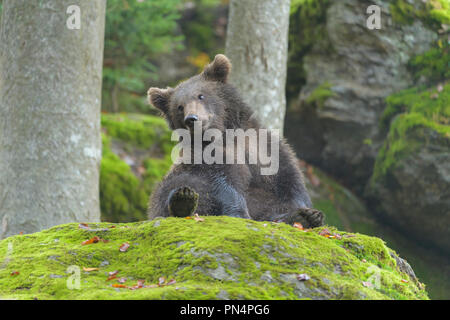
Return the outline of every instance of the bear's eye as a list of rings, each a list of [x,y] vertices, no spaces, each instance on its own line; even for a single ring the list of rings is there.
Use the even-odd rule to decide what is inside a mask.
[[[181,111],[179,112],[183,111],[184,107],[181,105],[178,106],[178,111]]]
[[[204,99],[204,95],[200,94],[198,97],[198,99],[203,100]]]

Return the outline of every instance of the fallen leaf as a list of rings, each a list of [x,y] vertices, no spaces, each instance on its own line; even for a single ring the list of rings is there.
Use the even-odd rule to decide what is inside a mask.
[[[371,282],[362,282],[363,286],[370,288],[374,286],[373,285]]]
[[[144,285],[145,281],[146,280],[138,280],[137,283],[138,286],[141,287]]]
[[[121,283],[125,283],[127,280],[127,278],[123,277],[122,277],[118,279],[118,282]]]
[[[186,217],[184,218],[186,219],[192,219],[192,217],[188,216]]]
[[[331,236],[331,232],[326,228],[325,228],[319,232],[319,235],[323,236],[328,238],[329,237]]]
[[[94,237],[90,239],[83,242],[82,241],[82,245],[86,245],[96,243],[100,241],[101,239],[99,237],[95,236]]]
[[[366,263],[368,261],[365,259],[360,260],[364,263]]]
[[[303,225],[301,223],[297,222],[296,221],[293,225],[293,227],[298,229],[300,230],[304,230]]]
[[[13,271],[13,273],[12,271],[10,275],[12,276],[16,276],[20,274],[20,272],[18,271]]]
[[[194,220],[196,221],[203,222],[204,220],[204,218],[200,218],[200,217],[196,212],[194,215]]]
[[[339,240],[343,238],[342,237],[340,234],[335,233],[334,236],[335,238]]]
[[[410,282],[409,281],[405,279],[401,279],[401,282],[406,283]]]
[[[156,288],[159,286],[155,284],[150,284],[152,285],[145,285],[144,288]]]
[[[20,230],[19,235],[23,235],[23,233],[25,232],[21,231]]]
[[[123,284],[112,284],[112,287],[119,288],[127,288],[127,286]]]
[[[176,283],[176,280],[175,279],[171,279],[166,285],[172,285]]]
[[[124,243],[120,246],[119,251],[122,252],[126,252],[130,246],[131,245],[127,242],[125,243]]]
[[[84,223],[80,223],[78,226],[79,229],[86,229],[86,230],[91,228],[87,225],[89,224]]]
[[[138,280],[136,285],[135,285],[131,287],[129,287],[130,290],[134,290],[139,289],[144,287],[145,280]]]
[[[309,276],[306,274],[299,274],[296,276],[297,280],[301,281],[305,281],[310,280],[310,276]]]
[[[100,269],[98,268],[89,268],[83,267],[83,270],[86,272],[97,271]]]
[[[113,228],[117,228],[115,227],[117,226],[113,225],[108,228],[112,228],[111,229]]]
[[[108,273],[109,277],[108,276],[107,281],[113,280],[113,279],[117,278],[118,271],[116,270],[114,271],[112,271]]]
[[[355,237],[355,235],[353,234],[347,234],[342,237],[348,238]]]

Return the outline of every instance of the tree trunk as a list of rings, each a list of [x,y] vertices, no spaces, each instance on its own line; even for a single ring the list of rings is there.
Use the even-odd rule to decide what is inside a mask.
[[[263,125],[268,128],[278,128],[282,134],[286,105],[285,88],[286,78],[290,0],[231,0],[230,7],[226,46],[226,54],[231,60],[233,67],[230,80],[239,90],[248,104],[254,109]]]
[[[106,0],[4,0],[0,38],[0,238],[24,232],[31,233],[58,224],[80,221],[99,221],[99,165],[101,158],[100,111],[105,9]],[[71,14],[66,13],[69,5],[78,5],[81,10],[81,29],[70,30],[66,23]]]

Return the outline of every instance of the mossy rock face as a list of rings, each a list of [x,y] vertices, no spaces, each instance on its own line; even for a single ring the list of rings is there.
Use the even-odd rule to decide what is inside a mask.
[[[35,234],[13,236],[0,241],[0,298],[7,299],[354,299],[428,299],[427,294],[406,262],[385,246],[381,239],[358,234],[349,234],[328,228],[334,238],[318,235],[323,228],[304,231],[282,223],[260,222],[228,217],[201,217],[205,220],[175,218],[157,219],[152,221],[114,225],[107,223],[90,224],[88,228],[74,223],[54,227]],[[107,240],[85,245],[81,243],[95,236]],[[142,289],[130,290],[139,280],[144,280]],[[131,246],[124,253],[118,250],[126,242]],[[108,280],[109,272],[116,272],[116,278]],[[79,288],[77,289],[77,270],[79,270]],[[299,280],[300,275],[306,275],[307,280]],[[82,268],[99,268],[92,271]]]
[[[450,218],[450,154],[450,84],[441,84],[429,89],[414,88],[403,91],[392,96],[387,99],[388,106],[385,111],[382,120],[382,125],[386,126],[390,124],[389,133],[386,140],[377,157],[373,175],[367,189],[367,194],[390,221],[422,242],[429,244],[450,253],[449,229],[448,222]]]
[[[378,149],[383,142],[384,137],[377,123],[385,106],[385,98],[393,93],[415,85],[414,79],[407,65],[412,58],[428,51],[438,39],[437,32],[421,19],[422,15],[416,16],[415,11],[410,13],[412,23],[401,23],[394,20],[394,15],[407,14],[407,10],[394,10],[401,6],[400,1],[382,0],[377,1],[361,0],[341,0],[337,1],[313,0],[300,0],[292,2],[289,62],[288,69],[288,100],[292,101],[288,107],[285,128],[286,136],[301,157],[334,176],[360,194],[364,192],[364,186],[370,178]],[[370,30],[367,26],[367,8],[373,4],[381,8],[381,30]],[[423,15],[428,14],[431,6],[423,5],[421,0],[407,0],[414,7],[423,8]],[[431,68],[426,68],[422,70],[424,74],[441,67],[442,61]],[[415,61],[414,67],[422,69],[423,61]],[[427,62],[438,55],[432,53]]]

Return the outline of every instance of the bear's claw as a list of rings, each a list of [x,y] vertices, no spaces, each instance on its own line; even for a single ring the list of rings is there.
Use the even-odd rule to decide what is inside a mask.
[[[170,215],[176,217],[185,217],[193,215],[198,205],[198,199],[199,195],[192,189],[188,187],[181,187],[171,192],[169,196],[169,200],[168,207]]]
[[[303,227],[312,228],[318,227],[324,225],[324,214],[320,211],[315,209],[309,208],[300,208],[297,213],[307,222],[305,226]]]

